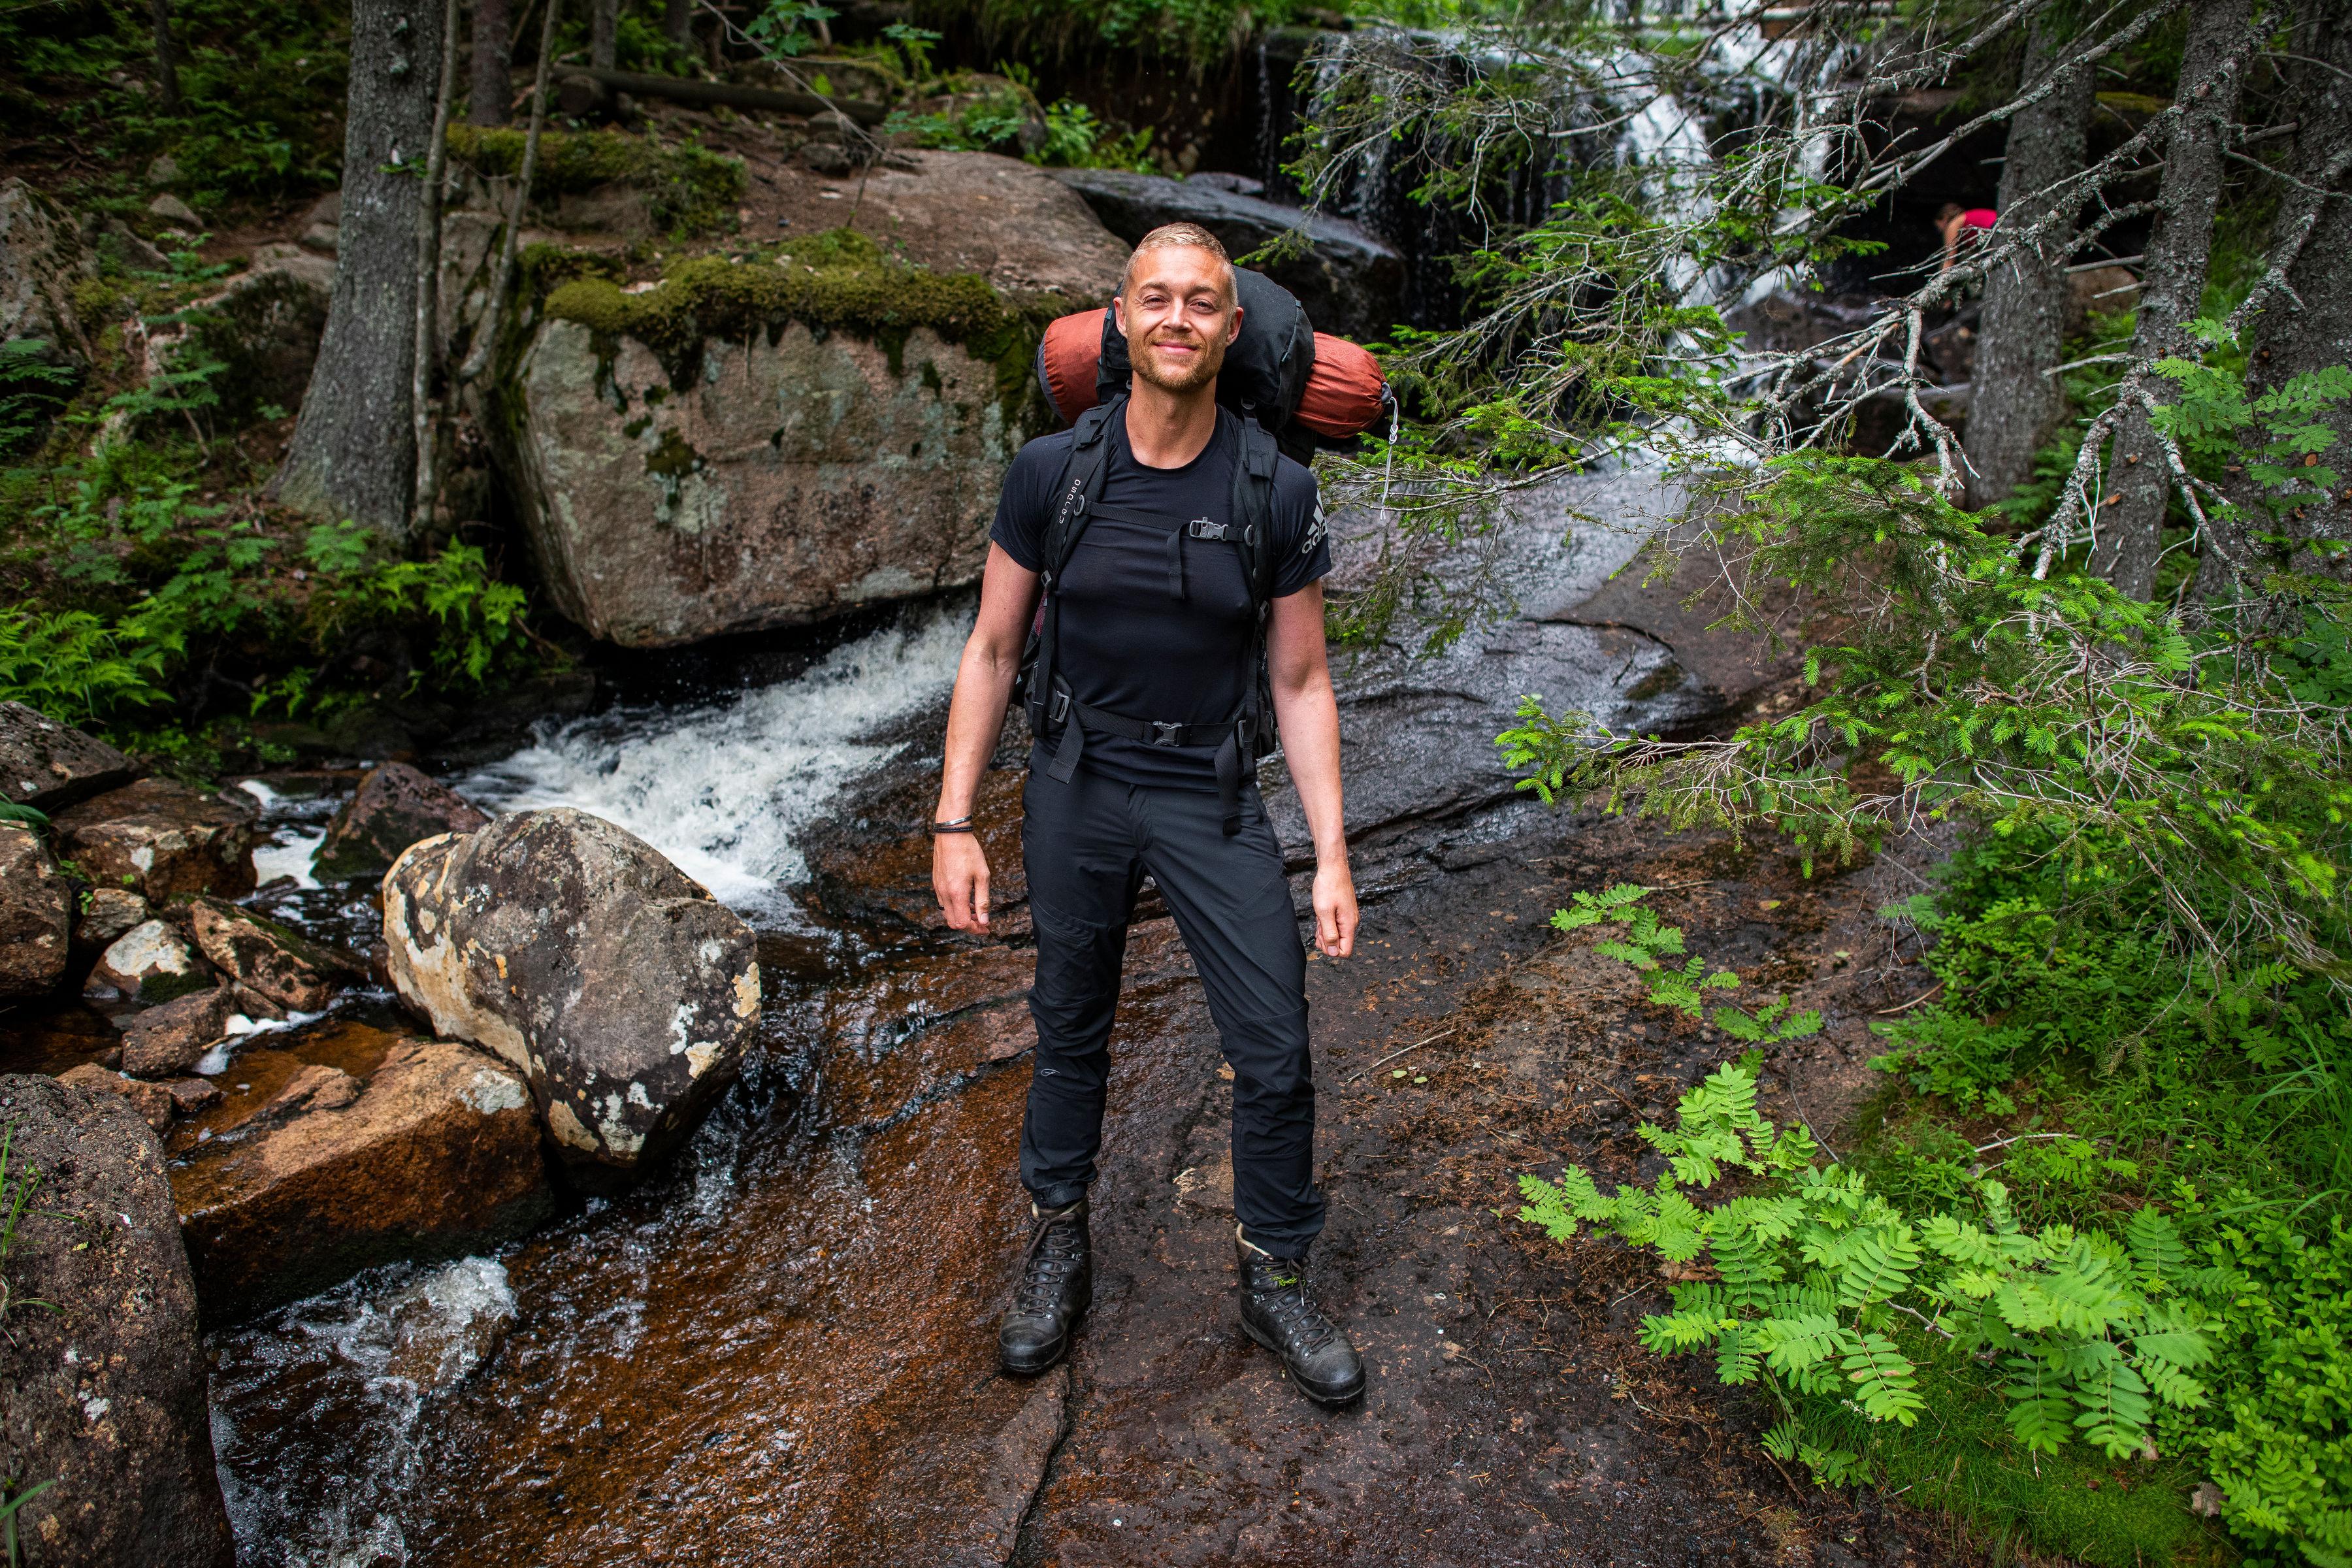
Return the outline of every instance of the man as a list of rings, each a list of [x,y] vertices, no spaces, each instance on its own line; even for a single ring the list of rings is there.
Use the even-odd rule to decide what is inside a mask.
[[[1308,1296],[1303,1263],[1325,1215],[1313,1171],[1314,1106],[1302,948],[1277,845],[1255,782],[1249,717],[1257,713],[1259,625],[1234,515],[1239,471],[1272,487],[1265,545],[1273,563],[1263,630],[1273,713],[1314,839],[1316,942],[1328,957],[1350,953],[1359,918],[1342,829],[1337,713],[1326,658],[1320,580],[1330,568],[1313,477],[1214,401],[1219,369],[1242,324],[1234,273],[1216,238],[1197,226],[1177,223],[1147,234],[1130,258],[1114,308],[1133,366],[1132,393],[1086,422],[1097,494],[1066,479],[1078,432],[1031,441],[1010,468],[993,529],[976,627],[963,653],[951,704],[935,836],[934,888],[952,928],[987,930],[989,870],[970,822],[976,790],[996,743],[1045,584],[1052,691],[1031,701],[1041,718],[1024,795],[1024,854],[1038,959],[1030,1001],[1038,1036],[1019,1156],[1034,1226],[999,1335],[1001,1364],[1013,1373],[1039,1373],[1060,1359],[1092,1292],[1087,1191],[1095,1177],[1125,933],[1143,876],[1154,879],[1199,970],[1234,1079],[1233,1152],[1242,1324],[1311,1398],[1339,1405],[1361,1394],[1364,1373],[1350,1342]],[[1056,579],[1045,552],[1060,506],[1084,506],[1085,525]]]

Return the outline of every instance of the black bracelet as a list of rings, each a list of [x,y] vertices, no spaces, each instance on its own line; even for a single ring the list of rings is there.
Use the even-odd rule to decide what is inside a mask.
[[[966,816],[944,822],[935,821],[929,825],[929,832],[933,836],[960,833],[970,834],[976,832],[971,816]]]

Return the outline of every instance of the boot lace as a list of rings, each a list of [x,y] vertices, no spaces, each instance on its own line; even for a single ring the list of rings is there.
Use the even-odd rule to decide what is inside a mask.
[[[1337,1335],[1337,1327],[1312,1300],[1302,1271],[1294,1267],[1267,1268],[1262,1277],[1265,1286],[1257,1291],[1258,1301],[1287,1344],[1299,1353],[1310,1355],[1325,1347]]]
[[[1021,1277],[1014,1292],[1015,1310],[1026,1313],[1042,1313],[1051,1310],[1058,1300],[1064,1281],[1077,1270],[1082,1256],[1076,1224],[1066,1219],[1039,1225],[1024,1256]]]

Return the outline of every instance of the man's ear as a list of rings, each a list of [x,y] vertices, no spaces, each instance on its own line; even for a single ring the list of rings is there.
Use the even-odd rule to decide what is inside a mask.
[[[1129,335],[1125,299],[1123,293],[1113,297],[1112,305],[1115,321],[1122,337]]]
[[[1226,342],[1227,346],[1237,341],[1244,311],[1237,303],[1233,314],[1232,323]]]

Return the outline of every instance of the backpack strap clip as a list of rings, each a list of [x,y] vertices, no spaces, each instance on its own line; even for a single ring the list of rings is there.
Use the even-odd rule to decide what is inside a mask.
[[[1196,518],[1185,525],[1190,537],[1202,540],[1221,541],[1239,537],[1238,531],[1230,523],[1213,521],[1205,518]]]

